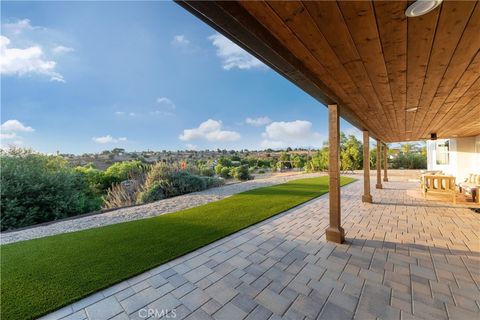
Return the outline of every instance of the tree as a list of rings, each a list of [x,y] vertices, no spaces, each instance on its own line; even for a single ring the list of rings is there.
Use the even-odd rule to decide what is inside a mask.
[[[250,173],[249,173],[248,169],[248,165],[242,165],[238,167],[235,167],[232,171],[232,176],[237,179],[243,181],[251,179]]]
[[[295,155],[292,160],[292,164],[294,168],[303,168],[305,165],[305,159],[301,156],[299,155]]]
[[[351,171],[361,169],[363,164],[363,157],[362,150],[363,146],[361,142],[353,135],[349,135],[347,139],[342,132],[343,137],[344,137],[342,146],[341,147],[340,158],[341,156],[341,170],[347,171]]]
[[[288,168],[288,169],[292,168],[291,160],[290,156],[291,155],[286,152],[282,152],[280,155],[279,159],[278,166],[279,169],[284,168]]]
[[[322,171],[328,169],[328,164],[329,152],[328,145],[325,145],[322,149],[312,156],[311,160],[307,162],[307,171],[311,172]]]
[[[374,148],[370,148],[370,168],[375,168],[376,166],[376,147]]]

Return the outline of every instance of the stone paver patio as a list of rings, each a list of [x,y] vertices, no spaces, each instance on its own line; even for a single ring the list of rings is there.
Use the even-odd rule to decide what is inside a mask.
[[[382,190],[372,189],[374,204],[361,203],[363,184],[359,181],[342,188],[342,217],[348,243],[341,245],[326,242],[324,232],[328,224],[328,194],[140,275],[97,293],[46,316],[47,319],[158,319],[162,312],[172,318],[175,309],[175,319],[419,319],[480,319],[480,216],[467,208],[423,200],[420,195],[417,182],[409,182],[399,177],[391,177]]]

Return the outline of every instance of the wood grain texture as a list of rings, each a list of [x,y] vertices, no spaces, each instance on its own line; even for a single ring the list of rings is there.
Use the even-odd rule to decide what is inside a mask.
[[[337,104],[341,115],[360,129],[369,131],[373,137],[383,142],[413,141],[427,139],[433,131],[440,137],[480,135],[479,117],[480,63],[480,4],[475,1],[444,1],[441,6],[421,17],[408,18],[403,14],[410,2],[402,1],[288,1],[193,1],[181,2],[181,5],[208,23],[326,105]]]

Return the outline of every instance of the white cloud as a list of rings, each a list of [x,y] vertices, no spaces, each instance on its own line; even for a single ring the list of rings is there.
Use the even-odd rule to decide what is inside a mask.
[[[208,119],[208,120],[200,124],[199,127],[191,129],[185,129],[179,137],[180,140],[184,141],[199,140],[216,141],[220,142],[229,141],[235,141],[241,138],[239,132],[232,131],[222,130],[222,122],[216,120]]]
[[[158,97],[156,101],[159,107],[167,109],[172,110],[176,108],[176,106],[172,100],[166,97]]]
[[[169,98],[165,97],[160,97],[156,99],[157,104],[156,105],[157,110],[150,112],[151,114],[155,115],[170,116],[174,115],[173,110],[175,110],[176,106],[173,101]]]
[[[73,48],[67,47],[60,45],[55,47],[51,50],[55,53],[59,54],[73,52],[74,50]]]
[[[265,116],[266,117],[250,118],[246,118],[245,122],[250,125],[253,126],[258,127],[266,125],[272,122],[272,121],[269,117]]]
[[[265,139],[261,143],[261,148],[281,148],[290,146],[295,147],[320,146],[322,143],[322,136],[318,133],[312,131],[312,123],[308,121],[300,120],[288,122],[273,122],[266,126],[265,131],[262,135]]]
[[[0,139],[3,140],[9,140],[17,138],[17,134],[14,132],[10,132],[12,133],[0,133]]]
[[[128,138],[124,137],[115,138],[110,135],[105,135],[107,136],[97,137],[93,137],[92,140],[97,143],[102,144],[115,143],[127,141],[127,139]]]
[[[0,127],[2,131],[21,132],[33,132],[34,130],[32,127],[28,126],[26,126],[19,121],[17,120],[7,120]]]
[[[208,38],[217,49],[216,52],[217,56],[222,60],[222,65],[223,69],[228,70],[235,68],[242,69],[247,69],[263,67],[265,66],[261,61],[256,58],[222,35],[217,33],[213,35]]]
[[[126,115],[133,117],[138,115],[137,113],[133,112],[117,111],[116,111],[113,113],[117,116],[128,116]]]
[[[187,46],[191,43],[190,42],[184,35],[175,35],[173,38],[172,43],[173,45],[178,46]]]
[[[29,19],[23,19],[21,20],[16,21],[18,22],[10,23],[6,23],[2,25],[2,29],[5,31],[14,35],[18,35],[24,31],[25,30],[32,30],[35,28],[31,26],[30,21]]]
[[[9,143],[13,145],[18,145],[23,144],[23,137],[17,135],[17,132],[32,132],[35,130],[31,127],[25,125],[18,120],[12,119],[13,120],[8,120],[3,123],[0,127],[1,132],[0,135],[0,141],[6,140],[10,140],[17,139]]]
[[[59,73],[55,71],[56,65],[55,61],[46,59],[43,51],[41,47],[37,45],[31,46],[23,49],[19,48],[10,48],[11,40],[4,36],[0,36],[0,70],[1,74],[22,76],[28,74],[37,74],[49,76],[51,81],[65,82],[63,76]]]

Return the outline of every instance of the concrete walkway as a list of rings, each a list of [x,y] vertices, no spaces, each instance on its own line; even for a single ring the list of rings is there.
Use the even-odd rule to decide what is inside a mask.
[[[147,272],[102,291],[48,315],[45,319],[157,319],[163,314],[178,319],[381,319],[478,319],[480,315],[479,303],[480,259],[480,216],[467,208],[452,206],[448,204],[424,201],[418,191],[418,183],[406,181],[400,177],[394,177],[380,190],[371,189],[375,204],[365,204],[361,202],[362,181],[356,182],[341,189],[343,224],[346,231],[347,244],[339,245],[326,242],[324,232],[328,223],[328,194]]]

